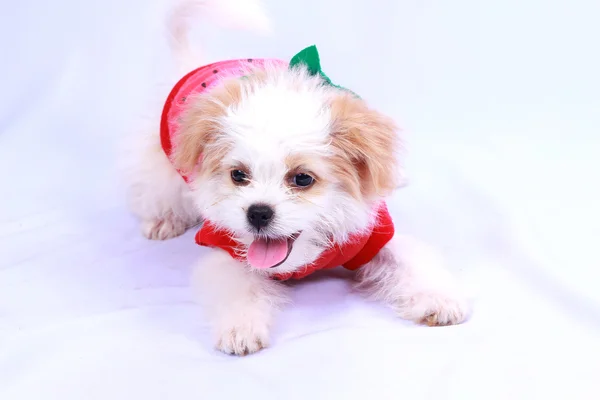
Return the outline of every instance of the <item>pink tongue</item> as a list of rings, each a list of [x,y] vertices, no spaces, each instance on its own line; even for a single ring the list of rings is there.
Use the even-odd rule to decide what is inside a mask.
[[[260,238],[253,241],[248,248],[247,259],[250,265],[255,268],[263,269],[272,267],[282,262],[286,257],[288,253],[288,244],[287,239],[275,240],[270,239],[268,240]]]

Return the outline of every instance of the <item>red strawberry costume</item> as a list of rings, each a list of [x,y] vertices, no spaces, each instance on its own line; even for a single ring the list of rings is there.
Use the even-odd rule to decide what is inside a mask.
[[[166,155],[170,158],[173,150],[174,138],[179,129],[179,117],[185,107],[187,98],[209,89],[225,77],[242,77],[246,72],[249,64],[261,68],[266,62],[287,65],[285,61],[261,59],[238,59],[218,62],[201,67],[185,75],[172,89],[167,99],[162,113],[160,131],[161,143]],[[273,275],[274,279],[282,280],[302,278],[320,269],[327,269],[341,265],[350,270],[356,270],[370,261],[390,241],[394,234],[394,226],[386,205],[382,202],[377,211],[377,217],[369,233],[352,236],[347,243],[340,244],[336,243],[320,255],[316,261],[291,272]],[[234,258],[242,262],[247,262],[244,249],[230,235],[227,231],[218,229],[209,221],[205,221],[195,238],[199,245],[219,248],[226,251]],[[291,68],[302,63],[312,75],[319,74],[323,79],[324,83],[334,86],[329,78],[322,72],[316,47],[312,46],[297,54],[289,64]],[[182,174],[182,178],[188,183],[191,178]]]

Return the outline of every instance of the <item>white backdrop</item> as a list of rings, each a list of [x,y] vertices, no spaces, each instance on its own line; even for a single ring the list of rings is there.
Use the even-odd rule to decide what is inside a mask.
[[[132,127],[154,87],[171,67],[162,32],[165,2],[106,0],[99,2],[25,0],[3,4],[0,14],[0,265],[0,398],[9,400],[52,399],[353,399],[478,399],[597,398],[600,345],[600,187],[600,56],[598,52],[600,5],[599,1],[507,0],[394,0],[345,2],[341,0],[267,1],[276,31],[272,38],[214,30],[199,22],[198,37],[208,37],[205,49],[209,61],[241,57],[289,57],[308,44],[318,44],[327,74],[391,115],[404,127],[410,153],[407,162],[410,185],[395,196],[391,208],[399,230],[416,235],[439,248],[472,291],[475,312],[469,322],[458,327],[424,328],[397,319],[383,306],[366,302],[353,293],[343,271],[325,274],[294,284],[294,305],[284,310],[273,333],[273,347],[252,357],[235,358],[215,353],[203,316],[191,301],[188,280],[191,266],[202,250],[193,243],[193,232],[167,242],[146,242],[125,207],[116,156],[120,138]]]

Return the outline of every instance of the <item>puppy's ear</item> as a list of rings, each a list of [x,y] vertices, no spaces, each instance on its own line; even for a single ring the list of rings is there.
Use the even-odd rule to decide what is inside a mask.
[[[208,92],[190,99],[188,107],[182,114],[172,158],[173,165],[184,174],[189,175],[195,172],[199,167],[202,174],[215,172],[221,159],[225,156],[229,148],[227,143],[223,140],[219,140],[223,135],[222,121],[226,114],[228,108],[238,103],[242,97],[242,90],[240,80],[229,80]]]
[[[345,160],[347,166],[354,169],[354,177],[352,186],[358,186],[354,192],[360,191],[363,197],[370,199],[388,195],[401,184],[401,169],[399,163],[399,151],[401,145],[397,126],[391,119],[382,114],[367,107],[363,100],[346,93],[334,96],[331,103],[332,126],[332,144],[337,151],[338,160]]]

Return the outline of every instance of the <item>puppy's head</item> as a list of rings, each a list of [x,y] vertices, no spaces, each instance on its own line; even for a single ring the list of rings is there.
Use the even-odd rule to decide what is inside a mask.
[[[362,100],[343,90],[323,85],[321,78],[309,75],[304,69],[289,69],[268,66],[241,79],[230,79],[194,99],[183,115],[173,158],[176,167],[194,177],[192,184],[194,200],[203,216],[247,246],[247,260],[255,268],[276,268],[277,272],[287,271],[313,261],[319,253],[333,242],[342,243],[351,235],[369,228],[376,203],[398,186],[397,151],[399,144],[396,128],[391,120],[366,106]]]

